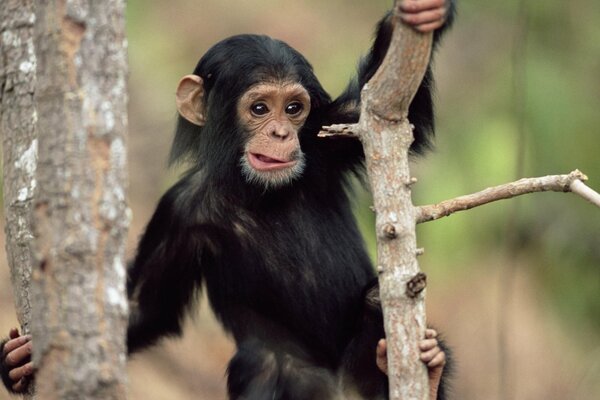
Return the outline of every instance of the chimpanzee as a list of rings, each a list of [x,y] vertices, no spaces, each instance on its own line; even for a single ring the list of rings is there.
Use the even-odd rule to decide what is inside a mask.
[[[380,23],[372,49],[359,65],[358,75],[335,101],[321,87],[305,57],[283,42],[259,35],[235,35],[216,44],[201,58],[194,71],[180,81],[176,97],[179,115],[170,162],[192,164],[182,178],[163,196],[139,244],[137,254],[128,271],[128,292],[131,308],[127,339],[129,353],[156,343],[160,337],[181,335],[182,321],[204,285],[210,304],[223,326],[234,338],[238,348],[228,367],[228,391],[231,399],[386,399],[385,346],[381,311],[375,275],[351,210],[348,176],[363,172],[362,144],[353,139],[318,139],[317,134],[324,124],[357,122],[361,87],[372,77],[382,61],[390,42],[392,11]],[[454,0],[404,0],[398,12],[402,20],[420,31],[434,31],[435,44],[454,18]],[[1,373],[5,384],[12,392],[23,392],[34,369],[29,359],[31,339],[13,330],[2,346]],[[415,128],[414,153],[426,149],[433,131],[432,74],[429,68],[408,113]],[[429,330],[420,345],[423,361],[429,365],[434,398],[445,399],[444,385],[439,385],[446,358],[433,330]]]

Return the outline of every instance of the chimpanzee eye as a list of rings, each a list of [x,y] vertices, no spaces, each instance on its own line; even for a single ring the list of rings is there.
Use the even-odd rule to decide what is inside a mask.
[[[303,105],[299,102],[295,102],[288,104],[285,110],[286,113],[290,115],[296,115],[300,113],[303,109]]]
[[[256,103],[251,106],[251,113],[257,116],[262,116],[268,113],[269,111],[268,107],[263,103]]]

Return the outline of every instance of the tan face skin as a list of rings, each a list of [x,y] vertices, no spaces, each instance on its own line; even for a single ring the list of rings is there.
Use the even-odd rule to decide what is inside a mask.
[[[251,87],[238,101],[237,112],[240,124],[245,127],[249,135],[241,162],[243,171],[248,180],[261,183],[267,187],[281,185],[287,183],[300,175],[304,167],[304,157],[300,148],[299,133],[310,111],[310,98],[303,86],[296,82],[286,81],[282,82],[264,82]]]

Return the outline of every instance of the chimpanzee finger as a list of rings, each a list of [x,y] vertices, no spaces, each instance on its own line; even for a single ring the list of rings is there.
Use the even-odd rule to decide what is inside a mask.
[[[28,377],[22,377],[18,382],[13,385],[12,386],[13,391],[17,393],[21,393],[24,392],[29,384],[30,380]]]
[[[376,354],[376,364],[379,369],[384,373],[387,374],[387,344],[385,339],[380,339],[377,345]]]
[[[446,0],[403,0],[400,5],[400,10],[407,13],[416,13],[427,10],[444,7],[446,4]]]
[[[432,361],[441,353],[443,354],[443,352],[440,347],[437,346],[427,351],[421,353],[420,358],[423,362],[428,364]]]
[[[11,328],[9,332],[9,337],[10,339],[14,339],[18,337],[19,337],[19,330],[16,328]]]
[[[413,14],[407,13],[401,14],[401,19],[405,22],[413,26],[423,25],[437,22],[444,21],[446,12],[444,8],[435,9]]]
[[[10,340],[5,343],[2,356],[4,356],[8,354],[14,350],[22,346],[31,341],[31,336],[29,335],[24,335]]]
[[[428,368],[434,368],[444,366],[446,362],[446,359],[445,352],[441,351],[439,353],[434,356],[432,360],[427,363]]]
[[[433,338],[434,339],[425,339],[419,342],[419,347],[422,352],[428,351],[438,346],[438,342],[437,339]]]
[[[26,362],[31,355],[32,351],[32,342],[30,341],[13,350],[8,353],[5,358],[5,364],[10,367],[17,367],[22,365]],[[13,340],[18,340],[17,338]]]
[[[25,377],[29,376],[33,374],[34,370],[33,362],[30,361],[24,365],[18,368],[15,368],[9,371],[9,375],[10,379],[16,382],[17,381],[21,381],[22,378]]]
[[[385,357],[386,356],[387,348],[387,343],[385,339],[380,339],[377,345],[377,350],[376,348],[377,356],[381,357]]]
[[[437,338],[438,334],[436,330],[431,328],[427,328],[425,332],[425,338],[428,339]]]
[[[425,33],[433,31],[442,27],[445,22],[445,20],[440,20],[440,21],[414,26],[413,28],[420,32]]]

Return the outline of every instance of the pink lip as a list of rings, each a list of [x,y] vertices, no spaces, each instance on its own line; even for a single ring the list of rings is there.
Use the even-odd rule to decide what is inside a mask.
[[[255,169],[261,171],[268,171],[287,168],[292,166],[297,162],[293,160],[291,161],[286,161],[270,157],[265,155],[254,153],[247,153],[248,160],[251,166]]]

